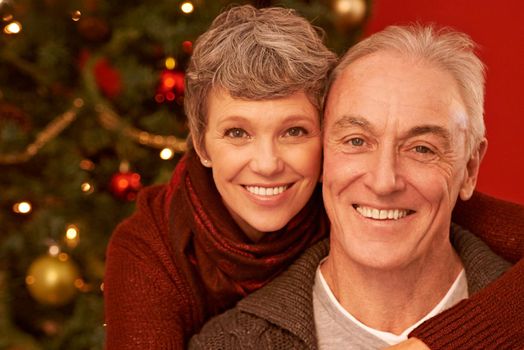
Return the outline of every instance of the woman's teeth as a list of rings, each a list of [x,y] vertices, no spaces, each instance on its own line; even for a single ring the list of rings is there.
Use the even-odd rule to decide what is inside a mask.
[[[261,196],[272,196],[280,194],[285,191],[288,187],[287,185],[285,186],[270,187],[250,186],[243,186],[247,189],[246,190],[253,194]]]

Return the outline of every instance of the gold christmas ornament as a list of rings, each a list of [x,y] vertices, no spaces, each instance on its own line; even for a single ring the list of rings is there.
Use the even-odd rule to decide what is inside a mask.
[[[77,292],[75,285],[75,281],[80,278],[79,270],[67,254],[61,254],[57,256],[44,255],[36,259],[29,267],[26,278],[26,284],[32,297],[40,303],[45,305],[56,306],[65,305],[73,299]]]
[[[334,10],[337,16],[337,25],[343,29],[349,29],[361,23],[365,16],[366,12],[366,0],[334,0],[333,4]]]

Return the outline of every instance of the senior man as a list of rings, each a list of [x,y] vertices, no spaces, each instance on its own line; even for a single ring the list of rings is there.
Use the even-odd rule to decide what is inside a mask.
[[[326,210],[331,221],[330,241],[313,246],[284,274],[257,292],[240,302],[236,308],[210,322],[190,343],[193,348],[292,349],[379,349],[402,342],[418,325],[481,289],[502,274],[510,266],[470,233],[451,223],[451,213],[458,197],[467,201],[474,191],[480,163],[488,145],[484,135],[483,110],[484,80],[483,65],[473,52],[474,45],[465,34],[421,26],[392,26],[352,47],[333,72],[325,109],[323,194]],[[481,338],[473,347],[484,348]]]

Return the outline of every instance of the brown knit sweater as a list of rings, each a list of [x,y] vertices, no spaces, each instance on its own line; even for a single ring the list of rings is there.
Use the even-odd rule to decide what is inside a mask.
[[[283,274],[266,286],[238,303],[237,307],[209,321],[198,335],[193,337],[189,349],[313,349],[317,349],[316,333],[313,318],[312,291],[316,269],[321,260],[327,255],[329,248],[328,240],[326,240],[312,247]],[[496,255],[480,240],[467,231],[454,226],[452,230],[453,244],[463,263],[468,277],[468,292],[473,295],[484,288],[508,269],[510,264]],[[513,335],[495,343],[488,337],[468,337],[468,342],[462,342],[461,349],[520,349],[524,344],[524,340],[514,329],[519,326],[511,327]],[[465,324],[475,324],[477,328],[486,328],[491,329],[497,325],[490,322],[483,324],[484,318],[470,318],[460,320]],[[452,313],[448,317],[459,319],[463,316],[457,310],[458,314]],[[442,340],[443,345],[435,348],[451,348]],[[446,334],[441,332],[440,337],[446,339]],[[506,304],[512,304],[510,300]]]

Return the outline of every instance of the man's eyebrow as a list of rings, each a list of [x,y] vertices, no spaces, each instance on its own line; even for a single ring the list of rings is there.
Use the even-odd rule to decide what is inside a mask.
[[[428,124],[426,125],[415,126],[406,132],[403,138],[406,139],[426,134],[432,134],[442,139],[448,147],[452,144],[452,138],[450,132],[446,129],[437,125]],[[366,118],[356,115],[344,115],[334,123],[333,128],[336,131],[345,129],[349,127],[359,127],[373,134],[377,134],[374,127]]]
[[[452,143],[452,138],[450,132],[446,129],[440,126],[436,125],[422,125],[411,128],[405,135],[405,139],[418,136],[426,134],[432,134],[444,140],[446,146],[450,146]]]
[[[349,127],[359,127],[364,129],[374,134],[375,130],[374,128],[368,120],[360,116],[356,115],[344,115],[336,121],[333,126],[334,130],[336,131],[345,129]]]

